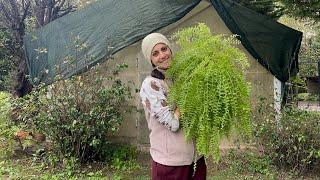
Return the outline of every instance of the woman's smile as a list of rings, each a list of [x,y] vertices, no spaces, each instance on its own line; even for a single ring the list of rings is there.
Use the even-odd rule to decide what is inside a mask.
[[[167,70],[170,66],[171,59],[172,53],[170,49],[166,44],[160,43],[154,46],[151,53],[151,60],[154,65],[158,68],[160,69]]]

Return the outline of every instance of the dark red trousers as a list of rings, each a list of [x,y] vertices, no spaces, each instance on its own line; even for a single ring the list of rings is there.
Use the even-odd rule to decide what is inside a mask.
[[[151,175],[152,173],[152,180],[206,180],[206,172],[207,168],[205,163],[204,156],[197,161],[196,166],[196,171],[197,172],[193,173],[194,164],[182,166],[168,166],[160,164],[152,160]]]

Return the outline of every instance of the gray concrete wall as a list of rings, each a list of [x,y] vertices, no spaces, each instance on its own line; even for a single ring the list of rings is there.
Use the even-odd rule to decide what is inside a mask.
[[[139,94],[135,92],[135,89],[139,89],[144,77],[150,74],[151,70],[151,66],[143,57],[140,49],[141,41],[140,41],[118,52],[114,57],[116,62],[125,62],[130,66],[126,72],[121,73],[122,78],[127,81],[133,81],[135,88],[132,92],[135,97],[128,103],[138,108],[130,114],[126,114],[124,123],[122,125],[118,134],[113,137],[120,141],[135,143],[142,146],[146,145],[147,146],[149,142],[148,138],[149,132],[141,103],[140,104]],[[227,27],[212,6],[206,1],[202,1],[200,4],[182,19],[158,31],[169,36],[180,28],[196,25],[197,23],[202,22],[208,25],[213,33],[214,34],[231,34]],[[251,66],[246,72],[246,79],[251,82],[252,86],[251,97],[251,102],[253,106],[257,105],[259,96],[263,96],[269,98],[272,103],[273,99],[273,75],[262,66],[246,51],[244,47],[240,45],[240,47],[247,55]],[[115,63],[107,61],[106,66],[110,63]]]

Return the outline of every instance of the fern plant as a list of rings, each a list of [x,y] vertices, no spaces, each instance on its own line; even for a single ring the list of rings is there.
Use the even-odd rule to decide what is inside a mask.
[[[169,94],[169,103],[172,104],[176,103],[180,109],[181,115],[181,124],[187,140],[194,140],[196,144],[196,149],[199,154],[204,154],[207,158],[211,155],[216,160],[220,159],[219,146],[220,141],[223,136],[228,136],[233,128],[246,135],[251,134],[251,124],[249,119],[250,107],[249,97],[250,87],[244,76],[245,69],[249,67],[245,54],[235,47],[239,43],[234,36],[212,35],[209,28],[204,24],[199,23],[197,26],[183,29],[177,32],[173,37],[181,49],[175,55],[170,68],[167,73],[169,78],[173,80]]]

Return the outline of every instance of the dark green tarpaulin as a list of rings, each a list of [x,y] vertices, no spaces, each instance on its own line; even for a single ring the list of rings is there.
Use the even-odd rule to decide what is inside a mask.
[[[41,82],[48,84],[52,83],[58,75],[59,78],[67,78],[71,76],[85,71],[98,63],[102,62],[115,53],[125,47],[136,42],[151,32],[166,26],[179,20],[198,4],[200,0],[115,0],[101,0],[83,9],[58,19],[38,30],[25,36],[24,41],[28,67],[30,76],[33,84],[37,84]],[[289,73],[297,70],[297,52],[300,46],[301,37],[301,33],[287,27],[279,24],[262,15],[256,13],[229,1],[224,1],[212,0],[211,2],[232,32],[241,36],[241,41],[248,50],[260,63],[266,67],[277,77],[284,82],[288,79]]]
[[[286,82],[290,76],[295,75],[298,71],[298,54],[302,37],[302,33],[274,21],[270,18],[261,14],[257,13],[230,0],[211,0],[212,4],[218,13],[232,33],[239,35],[239,38],[243,45],[250,53],[256,59],[274,75],[281,81]]]
[[[83,9],[55,20],[42,28],[24,37],[25,50],[27,58],[27,63],[31,79],[33,84],[37,84],[41,82],[48,84],[52,83],[56,77],[61,78],[67,78],[73,75],[87,70],[98,63],[103,61],[121,49],[139,40],[151,32],[175,22],[180,19],[196,6],[201,0],[109,0],[100,0]]]

